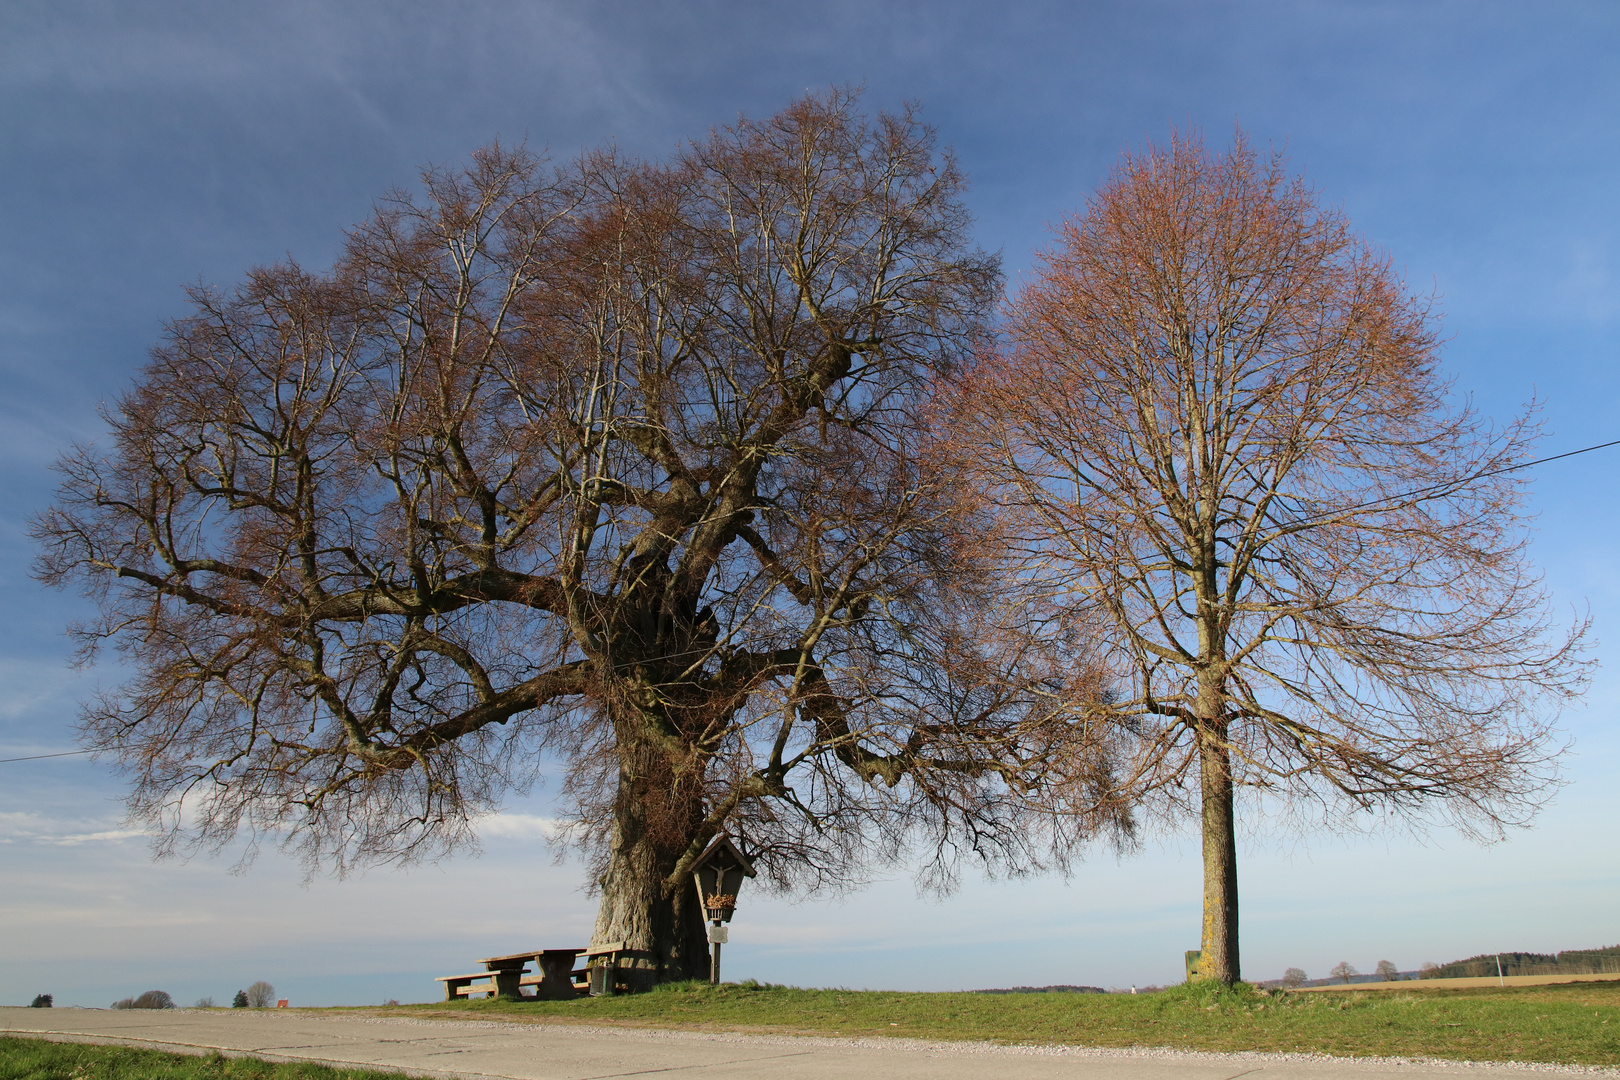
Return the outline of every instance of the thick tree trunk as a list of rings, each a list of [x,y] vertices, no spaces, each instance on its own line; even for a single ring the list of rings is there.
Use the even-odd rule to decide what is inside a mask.
[[[672,788],[669,765],[655,748],[644,746],[621,747],[619,776],[608,864],[601,880],[601,900],[591,945],[622,941],[631,953],[621,964],[619,985],[637,993],[661,982],[708,977],[708,948],[702,913],[690,881],[666,892],[665,881],[702,821],[700,802],[681,798]]]
[[[1224,725],[1213,725],[1200,729],[1201,816],[1204,881],[1200,976],[1230,985],[1240,978],[1239,954],[1237,868],[1233,790],[1229,751],[1226,745]]]

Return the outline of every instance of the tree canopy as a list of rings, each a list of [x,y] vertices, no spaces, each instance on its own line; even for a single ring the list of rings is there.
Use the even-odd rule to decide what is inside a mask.
[[[131,390],[107,414],[113,444],[67,457],[60,502],[37,522],[45,581],[82,583],[101,602],[102,620],[80,630],[87,649],[112,641],[131,662],[132,680],[85,712],[85,745],[115,756],[131,774],[130,809],[176,843],[217,848],[246,833],[284,840],[315,866],[432,857],[471,840],[472,822],[559,760],[573,835],[590,850],[603,899],[595,939],[630,942],[643,981],[697,974],[706,945],[687,870],[709,839],[728,829],[777,884],[838,883],[915,843],[944,875],[960,851],[1019,866],[1039,855],[1030,792],[1043,782],[1065,730],[1032,719],[1029,688],[1050,675],[1037,649],[997,655],[1000,640],[967,627],[999,600],[969,544],[977,509],[922,453],[922,406],[937,379],[967,361],[1000,294],[998,259],[970,246],[961,173],[912,113],[862,117],[851,94],[829,93],[715,132],[662,163],[634,163],[606,151],[553,171],[527,152],[492,145],[465,169],[428,172],[420,196],[396,192],[350,235],[330,272],[287,263],[254,270],[234,289],[197,289]],[[1098,797],[1063,829],[1120,826],[1102,767],[1069,777]]]

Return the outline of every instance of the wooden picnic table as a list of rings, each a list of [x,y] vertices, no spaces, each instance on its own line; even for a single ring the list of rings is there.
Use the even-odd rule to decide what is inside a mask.
[[[518,979],[517,987],[534,986],[534,997],[541,1000],[569,1000],[579,995],[572,978],[576,959],[586,947],[543,949],[480,960],[490,972],[517,970],[521,973],[529,962],[533,961],[540,970],[540,975]]]
[[[445,984],[445,1000],[451,1001],[474,994],[484,993],[503,998],[523,998],[543,1000],[568,1000],[591,991],[586,970],[575,970],[575,963],[582,954],[588,959],[604,956],[607,968],[616,969],[619,954],[625,951],[623,942],[612,942],[598,947],[540,949],[480,959],[484,972],[440,977],[436,980]],[[613,993],[617,988],[610,969],[606,978],[597,980],[601,987],[595,991]],[[529,974],[529,963],[534,963],[540,974]],[[524,995],[521,990],[533,987],[534,995]]]

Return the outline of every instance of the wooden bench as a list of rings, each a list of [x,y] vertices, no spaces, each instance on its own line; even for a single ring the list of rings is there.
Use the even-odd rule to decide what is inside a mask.
[[[435,980],[444,984],[446,1001],[451,1001],[474,994],[486,993],[496,997],[520,997],[520,987],[526,968],[513,969],[487,970],[483,972],[439,977]]]
[[[583,975],[586,980],[586,993],[595,996],[618,994],[620,987],[619,971],[622,961],[642,954],[635,950],[627,949],[624,941],[607,943],[583,950],[585,970],[573,972],[576,977]]]

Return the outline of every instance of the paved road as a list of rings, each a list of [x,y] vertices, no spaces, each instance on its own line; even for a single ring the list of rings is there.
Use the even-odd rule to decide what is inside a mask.
[[[1524,1074],[1524,1066],[1333,1060],[1263,1054],[1216,1055],[1075,1048],[1025,1048],[899,1040],[846,1040],[535,1024],[383,1018],[298,1010],[174,1011],[0,1008],[0,1033],[144,1046],[185,1052],[226,1051],[272,1059],[387,1068],[421,1076],[523,1080],[600,1080],[686,1072],[706,1080],[874,1080],[1237,1080],[1454,1080],[1507,1080],[1505,1073]],[[1592,1071],[1535,1067],[1565,1073]]]

